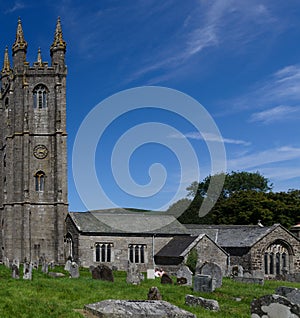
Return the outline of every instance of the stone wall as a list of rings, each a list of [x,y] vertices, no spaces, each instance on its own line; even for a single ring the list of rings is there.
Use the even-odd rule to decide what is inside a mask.
[[[205,262],[212,262],[217,263],[221,268],[224,276],[227,272],[227,267],[228,257],[226,253],[212,241],[206,236],[204,236],[197,244],[195,247],[197,251],[198,256],[197,267],[201,267]],[[185,257],[184,263],[185,262],[186,262],[188,257],[188,253]]]
[[[276,242],[281,243],[289,247],[290,251],[289,260],[289,272],[291,273],[300,272],[300,241],[298,240],[289,232],[280,226],[278,226],[270,233],[264,237],[251,248],[251,270],[260,270],[264,271],[264,255],[265,251],[271,244]]]

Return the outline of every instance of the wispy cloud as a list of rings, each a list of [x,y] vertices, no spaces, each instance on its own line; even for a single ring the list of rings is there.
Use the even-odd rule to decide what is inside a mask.
[[[299,118],[300,116],[300,107],[288,106],[281,105],[270,109],[268,109],[264,111],[254,113],[251,115],[250,122],[261,122],[267,124],[279,121],[287,120],[288,119]]]
[[[228,160],[227,165],[228,163],[229,170],[246,170],[252,168],[257,168],[265,165],[287,161],[299,158],[300,156],[300,148],[289,146],[282,147],[269,149],[233,159]]]
[[[237,139],[225,138],[219,135],[216,135],[211,133],[207,133],[203,132],[204,133],[196,132],[190,132],[183,135],[184,134],[172,135],[168,137],[175,138],[188,138],[197,140],[201,140],[213,142],[221,142],[227,144],[232,144],[248,146],[252,143],[246,141]]]
[[[288,116],[294,113],[298,113],[300,98],[300,64],[287,66],[275,72],[261,81],[254,84],[247,93],[240,96],[234,99],[226,101],[222,101],[222,104],[226,106],[226,112],[238,112],[250,109],[266,109],[263,111],[254,113],[251,117],[251,121],[257,121],[270,122],[274,120],[278,120],[280,116]],[[267,115],[271,116],[269,121],[267,121]]]
[[[25,4],[24,3],[20,1],[16,1],[13,5],[12,7],[8,8],[5,12],[6,14],[15,12],[16,11],[20,10],[25,8]]]

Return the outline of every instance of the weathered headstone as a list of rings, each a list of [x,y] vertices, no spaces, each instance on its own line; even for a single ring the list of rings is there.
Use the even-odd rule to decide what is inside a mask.
[[[211,292],[213,291],[212,284],[212,279],[210,275],[208,275],[196,274],[194,278],[194,285],[193,290],[197,292]]]
[[[140,284],[141,280],[141,274],[136,264],[134,263],[128,262],[127,277],[126,282],[130,284],[136,284],[134,285]]]
[[[231,268],[231,276],[234,277],[243,277],[244,273],[243,267],[240,265],[233,265]]]
[[[109,281],[114,282],[113,271],[107,266],[103,264],[102,264],[100,265],[99,265],[92,270],[92,277],[93,279],[97,279]]]
[[[272,318],[296,318],[300,317],[300,306],[296,304],[291,303],[288,299],[282,296],[278,295],[267,295],[257,299],[253,300],[251,304],[251,318],[267,318],[265,317]]]
[[[155,279],[155,270],[153,269],[147,269],[147,279]]]
[[[28,262],[24,263],[23,274],[23,279],[26,280],[32,280],[32,271],[33,267],[32,263],[26,263]]]
[[[39,266],[39,260],[37,260],[32,263],[32,268],[38,270]]]
[[[162,297],[160,293],[158,288],[156,287],[151,287],[149,290],[148,294],[147,295],[147,299],[150,300],[162,300]]]
[[[191,306],[197,307],[201,307],[214,311],[219,311],[219,306],[218,301],[211,299],[207,299],[200,297],[196,297],[192,295],[186,295],[185,300],[185,304]]]
[[[130,312],[130,317],[139,317],[156,318],[160,317],[193,318],[197,317],[193,314],[167,302],[162,300],[158,300],[138,301],[114,300],[105,300],[100,302],[92,304],[85,305],[85,310],[90,312],[97,317],[106,318],[118,317],[119,318],[128,318]]]
[[[48,263],[46,259],[43,259],[42,265],[42,269],[41,269],[43,273],[48,273]]]
[[[4,257],[3,261],[4,265],[8,268],[10,268],[10,262],[8,258],[6,257]]]
[[[71,279],[72,278],[79,278],[80,274],[79,273],[79,267],[76,262],[72,262],[71,266],[69,271]]]
[[[193,274],[189,268],[187,266],[183,265],[179,268],[179,269],[176,274],[177,278],[177,283],[181,285],[193,286],[192,285],[192,280]],[[184,278],[186,282],[184,284]]]
[[[233,277],[233,280],[238,282],[254,284],[264,285],[264,279],[259,278],[247,277]]]
[[[71,265],[72,264],[71,260],[67,260],[65,265],[64,270],[69,271],[70,271]]]
[[[55,267],[55,262],[53,261],[52,260],[49,264],[50,269],[53,270]]]
[[[19,279],[20,278],[19,273],[19,268],[16,264],[12,264],[12,278],[17,279]]]
[[[20,264],[19,259],[14,259],[12,263],[12,265],[16,265],[19,270]]]
[[[222,286],[222,271],[221,267],[217,264],[213,262],[206,262],[201,268],[201,274],[203,275],[207,275],[211,276],[212,282],[212,289],[218,288]]]
[[[161,284],[173,284],[173,280],[171,278],[168,274],[164,273],[161,277]]]
[[[300,305],[300,290],[297,288],[288,287],[284,286],[281,286],[276,289],[276,294],[280,295],[281,296],[285,297],[291,302],[295,304],[296,304]]]

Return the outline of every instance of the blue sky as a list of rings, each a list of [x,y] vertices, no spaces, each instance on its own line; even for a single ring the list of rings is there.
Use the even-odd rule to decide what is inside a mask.
[[[43,60],[50,61],[49,48],[52,43],[56,20],[60,15],[67,48],[66,62],[68,66],[67,101],[69,201],[71,211],[87,210],[87,204],[81,200],[74,182],[72,166],[72,154],[75,138],[81,124],[92,109],[105,99],[121,91],[142,86],[161,86],[182,92],[202,104],[217,125],[225,147],[227,171],[259,171],[274,184],[274,192],[300,188],[300,127],[300,5],[297,0],[283,1],[232,0],[224,1],[171,1],[133,0],[113,1],[45,1],[0,1],[0,47],[3,53],[7,44],[10,49],[14,41],[18,17],[21,17],[25,38],[28,43],[27,59],[31,64],[36,60],[37,50],[41,47]],[[155,163],[162,164],[153,178],[165,176],[165,182],[156,194],[145,197],[131,195],[115,181],[111,160],[114,147],[121,136],[131,129],[149,122],[165,124],[175,128],[179,132],[165,135],[170,139],[180,141],[185,137],[194,149],[199,162],[200,180],[212,172],[210,152],[207,142],[216,136],[203,133],[177,113],[149,107],[127,112],[110,123],[100,139],[95,152],[95,172],[102,188],[113,203],[118,206],[159,209],[184,196],[185,192],[177,189],[179,185],[184,188],[197,178],[194,168],[180,171],[181,163],[176,153],[157,140],[147,142],[132,151],[127,169],[135,182],[143,186],[152,181],[147,170]],[[120,154],[114,168],[124,172],[126,161]],[[91,203],[93,208],[108,207],[103,200],[95,195],[95,202]],[[99,125],[106,119],[99,118]],[[144,137],[144,132],[135,134]],[[196,118],[198,113],[190,115]],[[135,143],[130,141],[128,147]]]

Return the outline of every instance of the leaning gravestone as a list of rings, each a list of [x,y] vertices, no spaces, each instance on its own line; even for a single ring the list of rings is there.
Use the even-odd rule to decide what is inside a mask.
[[[251,318],[300,318],[300,306],[296,304],[291,303],[288,299],[279,295],[267,295],[253,301],[252,300],[251,307]]]
[[[181,285],[192,286],[192,277],[193,273],[191,271],[187,266],[183,265],[179,268],[179,269],[176,274],[177,279],[177,283],[179,283]],[[180,282],[184,282],[185,283],[180,283]]]
[[[212,286],[213,290],[222,286],[222,271],[219,265],[213,262],[206,262],[201,268],[201,274],[203,275],[207,275],[211,276],[212,280]]]
[[[141,274],[136,264],[134,263],[128,262],[127,277],[126,281],[127,283],[136,285],[140,284],[141,280]]]
[[[281,296],[285,297],[291,302],[295,304],[296,304],[300,305],[300,291],[298,288],[294,288],[290,287],[281,286],[276,289],[276,294],[280,295]]]
[[[69,271],[71,279],[72,278],[79,278],[80,274],[79,273],[79,267],[76,262],[72,262],[71,266]]]
[[[103,280],[108,281],[114,282],[114,279],[112,270],[107,266],[103,264],[99,265],[92,270],[92,278],[95,279]]]
[[[46,273],[47,275],[48,271],[48,263],[46,259],[43,259],[42,265],[42,269],[41,269],[43,273]]]
[[[162,300],[162,297],[160,293],[158,288],[154,286],[149,289],[149,291],[147,295],[147,299],[150,300]]]
[[[196,292],[213,292],[214,289],[212,287],[212,279],[210,275],[208,275],[196,274],[194,278],[194,285],[193,290]]]
[[[193,314],[169,303],[165,301],[159,300],[138,301],[114,300],[105,300],[100,302],[92,304],[85,305],[85,310],[90,312],[97,317],[106,318],[126,318],[130,317],[135,318],[140,318],[144,317],[151,318],[195,318],[197,317]]]
[[[161,277],[161,284],[173,284],[173,282],[171,278],[168,274],[164,273]]]
[[[19,269],[17,265],[15,264],[13,264],[12,267],[12,278],[17,279],[19,279],[20,278],[19,273]]]

